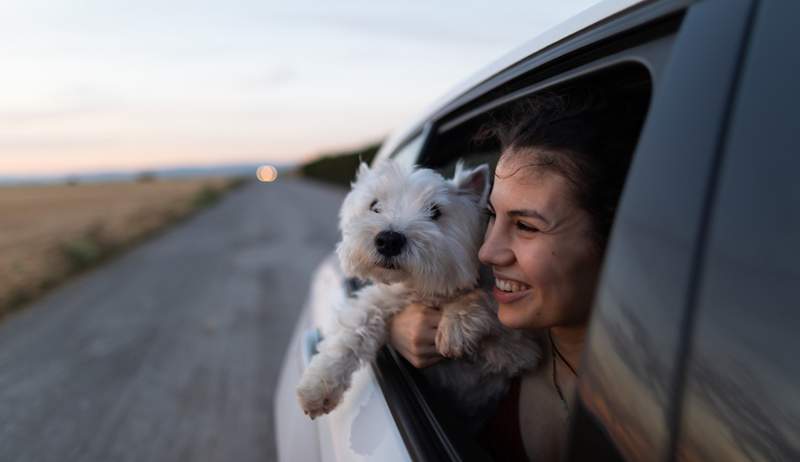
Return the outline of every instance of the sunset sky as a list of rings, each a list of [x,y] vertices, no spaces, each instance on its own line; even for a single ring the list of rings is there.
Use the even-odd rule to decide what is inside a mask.
[[[334,149],[356,147],[385,137],[391,130],[420,112],[457,83],[509,50],[597,2],[586,0],[480,2],[368,1],[212,1],[7,0],[0,3],[0,176],[69,173],[103,170],[134,170],[172,166],[254,162],[294,162]]]

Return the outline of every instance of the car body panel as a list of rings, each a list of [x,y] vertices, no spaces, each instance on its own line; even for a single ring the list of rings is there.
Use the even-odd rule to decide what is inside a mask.
[[[303,351],[307,346],[306,333],[314,329],[321,329],[323,337],[336,323],[336,310],[348,302],[342,283],[344,277],[340,270],[336,256],[331,254],[316,270],[312,280],[309,296],[302,312],[285,357],[274,404],[278,453],[279,461],[376,461],[397,462],[411,460],[390,411],[370,367],[363,367],[353,375],[351,387],[344,396],[343,400],[331,414],[312,420],[304,415],[296,399],[295,388],[305,368]]]
[[[796,41],[798,2],[759,2],[734,103],[730,112],[703,255],[700,266],[696,306],[691,325],[685,389],[682,398],[680,432],[675,459],[687,462],[710,460],[742,461],[747,460],[800,461],[800,438],[797,431],[800,420],[800,364],[796,357],[800,347],[797,286],[800,281],[800,240],[800,182],[796,176],[800,166],[796,141],[800,120],[796,115],[800,97],[796,74],[800,66],[800,54],[775,52]]]
[[[278,455],[278,460],[318,462],[321,458],[318,429],[302,411],[296,398],[295,388],[299,382],[303,369],[303,362],[301,344],[304,333],[311,324],[309,317],[310,312],[306,307],[302,312],[296,325],[284,358],[276,391],[273,401],[276,443]]]

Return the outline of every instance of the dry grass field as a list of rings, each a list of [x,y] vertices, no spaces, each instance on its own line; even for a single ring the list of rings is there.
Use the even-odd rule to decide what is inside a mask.
[[[70,275],[89,267],[189,214],[195,210],[211,203],[222,193],[238,184],[235,180],[220,178],[173,180],[66,185],[0,187],[0,318],[8,312],[25,304]]]

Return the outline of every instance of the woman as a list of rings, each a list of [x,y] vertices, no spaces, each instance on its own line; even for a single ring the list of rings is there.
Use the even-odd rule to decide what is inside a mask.
[[[566,97],[549,94],[527,100],[514,109],[509,119],[483,131],[482,138],[489,136],[499,139],[501,150],[487,212],[489,216],[484,242],[479,252],[480,261],[492,269],[496,282],[493,294],[498,304],[498,319],[510,328],[535,330],[544,334],[546,356],[540,367],[516,381],[495,419],[495,429],[502,423],[505,428],[493,435],[489,428],[490,448],[498,458],[525,458],[538,461],[559,460],[567,434],[569,411],[573,406],[574,387],[581,367],[581,359],[594,292],[614,213],[641,122],[642,111],[620,106],[612,108],[597,96]],[[439,314],[436,308],[413,304],[395,317],[390,328],[392,345],[416,367],[426,367],[442,359],[435,350],[434,341]],[[498,435],[508,435],[508,426],[518,429],[498,445]]]

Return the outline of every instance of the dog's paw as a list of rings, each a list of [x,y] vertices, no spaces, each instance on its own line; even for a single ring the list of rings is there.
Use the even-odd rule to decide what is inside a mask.
[[[299,403],[305,414],[314,419],[319,416],[330,413],[339,404],[347,386],[332,386],[324,382],[310,383],[303,381],[296,389]]]
[[[471,347],[466,340],[464,333],[455,317],[442,317],[438,327],[435,339],[435,345],[438,352],[443,356],[449,358],[460,358],[471,351]]]

